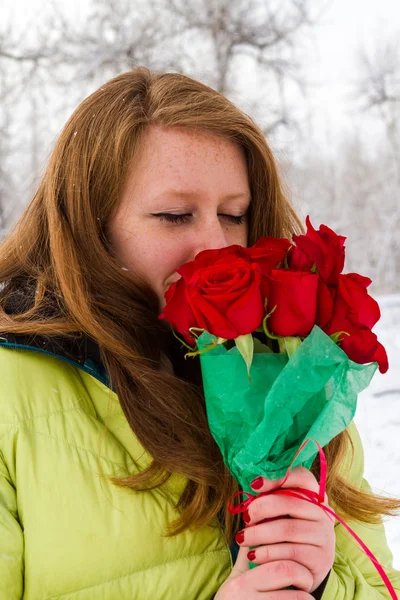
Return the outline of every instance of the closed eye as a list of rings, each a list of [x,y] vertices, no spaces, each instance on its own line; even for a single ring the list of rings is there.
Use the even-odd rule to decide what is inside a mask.
[[[182,214],[164,213],[158,213],[151,215],[157,217],[162,221],[166,221],[172,223],[178,224],[187,223],[192,215],[189,213]],[[226,219],[232,223],[239,225],[243,223],[246,218],[245,214],[239,216],[223,214],[217,215]]]
[[[160,221],[167,221],[171,223],[184,223],[188,222],[191,215],[190,213],[184,214],[161,213],[156,213],[158,214],[153,214],[153,216],[158,217]]]

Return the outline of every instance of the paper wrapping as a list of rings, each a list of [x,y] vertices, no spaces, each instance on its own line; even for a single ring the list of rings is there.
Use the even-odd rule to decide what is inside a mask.
[[[236,346],[229,350],[222,345],[200,355],[207,413],[210,430],[220,449],[225,463],[244,491],[251,491],[250,482],[260,475],[274,480],[284,476],[297,450],[307,438],[314,438],[323,447],[348,426],[355,414],[358,394],[367,387],[377,368],[377,363],[361,365],[354,362],[316,325],[290,358],[286,354],[264,353],[254,353],[249,382],[246,365]],[[300,465],[310,468],[318,452],[315,444],[309,443],[293,464],[293,468]],[[212,336],[205,331],[198,339],[198,349],[202,348],[213,340]]]

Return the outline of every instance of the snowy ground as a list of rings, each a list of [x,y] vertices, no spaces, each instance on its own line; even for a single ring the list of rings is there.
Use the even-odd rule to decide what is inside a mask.
[[[392,496],[400,497],[400,339],[400,294],[379,298],[382,316],[380,321],[374,329],[380,340],[385,346],[388,353],[390,367],[388,372],[384,375],[376,373],[368,389],[359,396],[355,421],[364,444],[365,460],[365,477],[376,492],[380,491]],[[389,544],[394,556],[394,567],[400,570],[400,516],[386,520],[385,527]]]

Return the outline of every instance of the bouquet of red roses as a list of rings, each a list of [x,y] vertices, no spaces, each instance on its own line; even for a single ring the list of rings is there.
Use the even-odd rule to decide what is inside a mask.
[[[247,499],[238,506],[230,508],[232,512],[242,512],[256,498],[251,494],[250,482],[261,475],[273,480],[289,474],[291,468],[300,465],[309,469],[319,451],[321,467],[319,495],[307,490],[274,490],[269,493],[287,493],[315,503],[340,522],[358,542],[377,568],[392,597],[397,598],[392,585],[378,561],[346,523],[324,503],[326,476],[326,463],[322,448],[349,425],[355,414],[358,393],[367,387],[378,366],[382,374],[389,368],[385,349],[371,330],[380,317],[379,305],[366,291],[372,280],[355,273],[343,274],[345,255],[345,239],[323,224],[317,232],[307,216],[307,234],[293,236],[293,240],[264,237],[250,248],[235,245],[221,249],[204,251],[176,271],[182,276],[165,293],[166,305],[160,316],[185,338],[181,341],[188,349],[186,356],[200,356],[207,415],[211,433],[219,446],[225,463],[241,486]]]
[[[249,248],[234,246],[200,252],[195,259],[176,270],[182,277],[170,286],[165,295],[166,305],[160,318],[165,319],[184,337],[189,356],[200,355],[207,414],[211,431],[220,448],[227,466],[245,490],[250,490],[250,482],[260,474],[273,480],[284,476],[296,452],[306,439],[313,438],[323,447],[348,426],[355,413],[358,393],[367,387],[378,365],[381,372],[388,370],[387,354],[371,329],[381,316],[378,304],[368,293],[369,279],[355,273],[343,274],[345,255],[345,239],[323,224],[317,232],[307,216],[307,233],[293,236],[293,240],[265,237]],[[309,444],[293,464],[310,468],[318,449]]]

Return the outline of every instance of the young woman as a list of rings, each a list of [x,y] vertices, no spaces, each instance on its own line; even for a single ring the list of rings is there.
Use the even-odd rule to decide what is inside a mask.
[[[178,74],[156,74],[140,67],[108,82],[80,105],[61,133],[38,191],[13,231],[5,238],[0,255],[1,304],[0,317],[0,597],[9,600],[116,600],[151,599],[284,600],[389,598],[388,592],[370,561],[340,524],[332,522],[320,508],[298,499],[273,496],[256,499],[242,523],[236,523],[225,508],[237,486],[227,471],[207,426],[198,361],[186,361],[158,316],[163,306],[165,289],[178,277],[174,270],[205,248],[252,244],[262,235],[286,237],[300,230],[299,222],[283,193],[272,153],[258,127],[224,97],[200,83]],[[388,571],[394,587],[400,591],[400,574],[395,572],[380,518],[399,508],[399,501],[374,496],[363,478],[363,452],[354,423],[325,448],[330,470],[326,501],[343,515]],[[297,467],[285,485],[317,490],[318,465],[310,472]],[[258,492],[275,484],[260,478],[253,483]],[[247,555],[254,546],[252,561],[260,565],[249,571]]]

